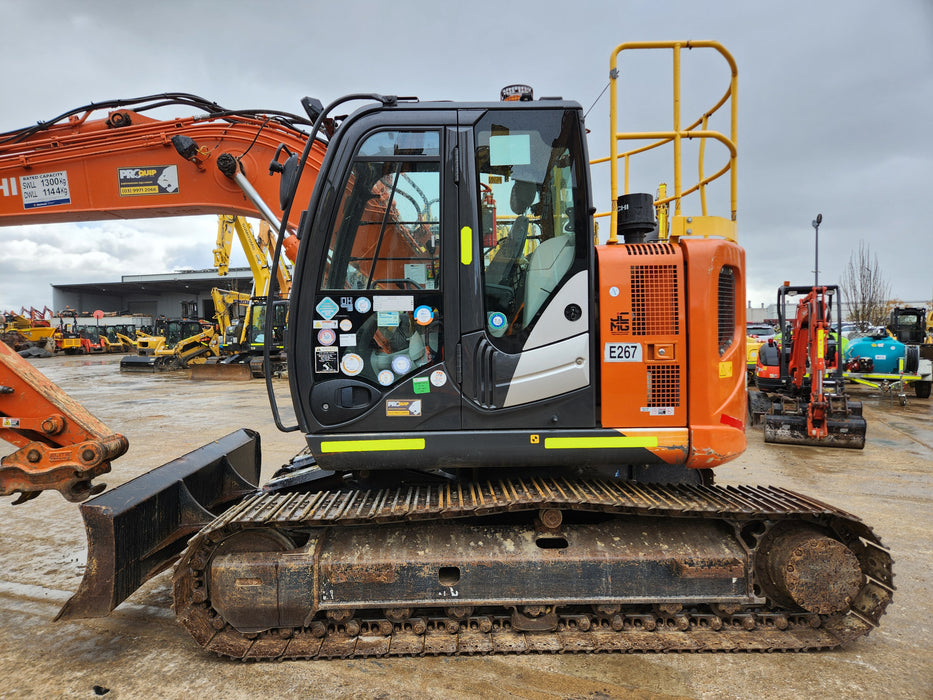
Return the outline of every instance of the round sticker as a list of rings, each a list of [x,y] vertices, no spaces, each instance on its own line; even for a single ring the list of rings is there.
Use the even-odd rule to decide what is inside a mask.
[[[340,321],[340,329],[345,332],[352,330],[352,322],[348,319],[344,319]]]
[[[392,369],[396,374],[403,375],[409,372],[412,367],[412,360],[406,355],[398,355],[392,359],[391,365]]]
[[[347,353],[341,361],[340,367],[343,373],[349,376],[356,376],[361,372],[364,366],[364,362],[361,356],[355,353]]]
[[[436,370],[430,374],[430,382],[433,386],[437,387],[441,387],[445,385],[447,381],[447,377],[446,373],[442,370]]]
[[[386,369],[379,372],[377,379],[380,384],[384,386],[387,386],[393,383],[395,376],[390,370]]]
[[[620,292],[619,288],[615,286],[611,286],[609,290],[609,293],[611,297],[615,297],[619,296]]]
[[[336,333],[330,329],[323,329],[318,332],[317,338],[320,345],[327,346],[333,345],[336,341]]]
[[[367,313],[371,310],[372,306],[370,300],[365,297],[358,297],[354,303],[354,307],[358,313]]]
[[[426,326],[431,324],[434,318],[434,314],[430,306],[424,305],[420,305],[414,311],[414,319],[419,325]]]
[[[497,330],[504,328],[506,321],[506,316],[500,312],[494,312],[489,315],[488,320],[489,324],[492,329]]]

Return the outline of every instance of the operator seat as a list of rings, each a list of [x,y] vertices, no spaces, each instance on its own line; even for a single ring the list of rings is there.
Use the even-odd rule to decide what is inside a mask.
[[[524,215],[533,202],[537,193],[536,185],[531,182],[515,180],[510,197],[510,207],[517,216],[506,238],[500,242],[499,247],[485,271],[485,287],[489,307],[508,313],[513,310],[514,300],[516,292],[510,280],[517,263],[522,254],[528,234],[529,219]]]
[[[524,294],[524,305],[523,314],[525,327],[530,325],[539,309],[562,280],[573,263],[575,252],[575,239],[573,235],[563,234],[549,239],[539,244],[529,257],[526,284]]]

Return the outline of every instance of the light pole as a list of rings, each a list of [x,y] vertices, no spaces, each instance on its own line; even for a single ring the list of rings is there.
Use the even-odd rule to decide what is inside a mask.
[[[814,286],[818,287],[818,276],[819,272],[818,257],[818,235],[819,229],[822,219],[822,214],[818,213],[815,219],[811,222],[815,230],[815,253]]]

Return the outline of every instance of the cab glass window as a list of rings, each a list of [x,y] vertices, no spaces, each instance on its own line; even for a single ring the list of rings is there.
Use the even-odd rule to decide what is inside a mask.
[[[585,217],[585,195],[579,183],[586,182],[579,170],[583,165],[578,121],[574,113],[557,110],[491,111],[476,127],[476,157],[480,196],[480,218],[486,329],[500,347],[512,351],[519,350],[551,297],[564,281],[586,265],[587,227]]]
[[[315,352],[315,372],[319,380],[329,374],[339,378],[348,376],[389,387],[442,356],[443,307],[440,281],[441,225],[441,178],[440,131],[377,131],[364,139],[355,153],[341,191],[337,214],[332,226],[318,293],[319,312],[322,316]]]
[[[439,133],[386,131],[372,135],[362,143],[346,183],[327,252],[328,259],[321,285],[321,290],[402,290],[438,288],[439,260],[440,182]]]

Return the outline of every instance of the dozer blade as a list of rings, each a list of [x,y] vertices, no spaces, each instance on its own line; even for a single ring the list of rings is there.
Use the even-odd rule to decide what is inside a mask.
[[[223,363],[205,362],[205,363],[189,365],[189,378],[195,380],[251,380],[253,376],[249,363]]]
[[[864,449],[867,423],[861,415],[852,414],[844,417],[829,417],[826,421],[827,435],[820,438],[814,438],[809,435],[806,415],[777,413],[764,415],[764,438],[766,443],[787,444],[858,449]]]
[[[260,470],[260,439],[258,433],[247,429],[240,429],[80,505],[88,540],[86,572],[77,592],[66,603],[55,619],[69,619],[105,616],[145,582],[173,564],[185,547],[188,538],[245,495],[256,492]]]
[[[131,355],[126,355],[120,359],[120,371],[127,371],[155,372],[157,369],[155,356]]]

